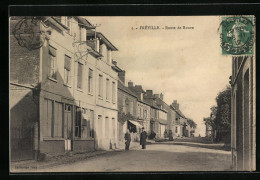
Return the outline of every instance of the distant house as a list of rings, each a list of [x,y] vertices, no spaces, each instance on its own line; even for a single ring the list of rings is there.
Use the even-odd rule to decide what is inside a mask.
[[[132,92],[136,94],[137,98],[137,105],[136,110],[137,120],[144,128],[147,133],[150,133],[150,106],[148,102],[144,99],[144,95],[145,91],[143,89],[141,85],[133,85],[133,82],[128,82],[128,87]]]
[[[139,133],[142,126],[137,120],[137,95],[133,92],[126,86],[125,85],[125,71],[118,67],[116,61],[113,61],[113,65],[114,64],[113,68],[117,73],[118,71],[118,139],[121,144],[124,144],[124,133],[125,135],[127,129],[129,129],[130,133]]]
[[[179,103],[178,105],[177,100],[174,100],[172,104],[170,106],[176,113],[174,127],[173,133],[175,137],[180,137],[185,136],[190,137],[190,132],[189,132],[190,130],[188,122],[187,124],[187,119],[184,115],[179,108]]]

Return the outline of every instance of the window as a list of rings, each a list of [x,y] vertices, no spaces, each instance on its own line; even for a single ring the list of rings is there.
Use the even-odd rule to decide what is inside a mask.
[[[44,112],[45,122],[44,120],[45,126],[44,125],[45,130],[42,132],[45,133],[46,138],[47,137],[52,137],[53,135],[52,129],[53,117],[54,110],[53,107],[53,101],[51,100],[45,99],[44,102],[44,108],[45,114]]]
[[[55,102],[55,107],[54,120],[53,127],[54,125],[53,130],[53,137],[62,137],[63,135],[63,104],[58,102]]]
[[[72,137],[72,123],[71,125],[72,121],[72,106],[67,104],[65,104],[64,111],[64,130],[63,137],[66,138],[71,139]]]
[[[115,100],[116,96],[115,93],[116,95],[116,91],[115,82],[112,82],[112,102],[115,103],[116,99]]]
[[[99,75],[99,88],[98,95],[99,97],[103,97],[103,76],[101,75]]]
[[[56,80],[57,76],[56,78],[56,65],[57,61],[56,54],[56,49],[54,47],[50,46],[49,47],[49,64],[48,66],[49,74],[48,74],[50,78],[52,78]]]
[[[92,94],[93,92],[93,70],[91,69],[89,69],[88,80],[88,92]]]
[[[110,97],[109,96],[110,90],[109,92],[110,88],[109,79],[106,79],[106,100],[109,100]]]
[[[175,131],[176,134],[178,132],[178,128],[176,126]]]
[[[112,137],[116,138],[116,129],[117,125],[115,119],[116,118],[112,118],[112,122],[113,136]]]
[[[72,33],[71,28],[72,30],[71,26],[72,22],[71,24],[71,17],[67,17],[66,15],[65,20],[65,25],[69,28],[68,32],[71,36]]]
[[[83,66],[84,65],[79,62],[78,63],[78,77],[77,81],[78,79],[77,84],[77,88],[82,89],[82,80]]]
[[[76,108],[76,112],[75,127],[75,137],[81,137],[81,111],[80,107],[78,107]]]
[[[64,64],[64,84],[69,85],[71,84],[71,74],[70,76],[71,72],[71,58],[69,56],[65,55]]]
[[[105,138],[109,138],[109,119],[107,116],[105,119]]]
[[[94,138],[94,112],[95,111],[91,110],[89,112],[90,128],[90,137],[93,138]]]

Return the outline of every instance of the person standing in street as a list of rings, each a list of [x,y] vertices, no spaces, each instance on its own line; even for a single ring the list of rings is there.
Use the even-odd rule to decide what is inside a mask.
[[[128,129],[127,130],[125,134],[125,138],[124,136],[125,140],[125,150],[129,150],[131,140],[131,136]]]
[[[146,149],[146,142],[147,134],[145,130],[144,131],[144,127],[142,127],[142,131],[140,135],[140,145],[142,145],[142,149]]]

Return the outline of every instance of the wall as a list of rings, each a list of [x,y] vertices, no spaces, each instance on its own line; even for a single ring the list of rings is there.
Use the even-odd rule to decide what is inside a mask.
[[[10,156],[12,161],[17,160],[34,159],[34,152],[37,148],[37,144],[34,143],[34,138],[38,136],[34,134],[34,126],[38,119],[37,101],[35,101],[33,94],[32,89],[18,85],[10,84],[9,98],[10,116],[10,146],[11,152]]]
[[[249,57],[245,57],[239,72],[239,64],[237,58],[233,58],[232,67],[232,77],[233,83],[236,77],[236,81],[232,88],[232,124],[231,122],[232,130],[231,138],[232,152],[232,164],[236,170],[255,170],[255,116],[254,114],[255,104],[253,103],[255,98],[254,95],[254,69],[254,59]]]
[[[137,104],[137,116],[143,123],[143,125],[145,129],[145,131],[149,133],[150,131],[150,106],[149,106],[145,104],[140,101],[138,101]],[[146,110],[147,114],[146,112],[146,118],[143,113],[144,113],[144,110]],[[141,113],[140,111],[141,108]]]
[[[39,83],[39,77],[40,57],[40,51],[39,49],[35,50],[31,50],[31,51],[24,47],[20,46],[12,33],[15,27],[15,25],[19,22],[18,18],[17,20],[11,20],[10,23],[10,38],[9,42],[10,48],[10,81],[12,82],[16,82],[22,84],[35,84]],[[35,31],[39,31],[39,22],[36,27]],[[25,32],[20,32],[23,33]]]

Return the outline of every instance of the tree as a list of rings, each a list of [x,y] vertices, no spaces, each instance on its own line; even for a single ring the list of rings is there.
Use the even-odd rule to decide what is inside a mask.
[[[216,128],[224,129],[229,130],[231,126],[231,87],[229,86],[227,86],[226,89],[219,93],[217,97],[216,96],[217,107],[216,116],[216,120],[215,122]]]
[[[226,88],[217,94],[216,100],[217,106],[212,106],[211,109],[211,113],[209,118],[204,118],[205,125],[209,125],[211,126],[213,131],[217,130],[218,134],[219,133],[218,137],[214,137],[221,140],[222,139],[226,139],[228,142],[229,137],[230,137],[231,117],[231,88],[230,86],[226,86]]]
[[[197,126],[197,124],[191,119],[187,119],[187,123],[191,126],[190,127],[195,129]]]

